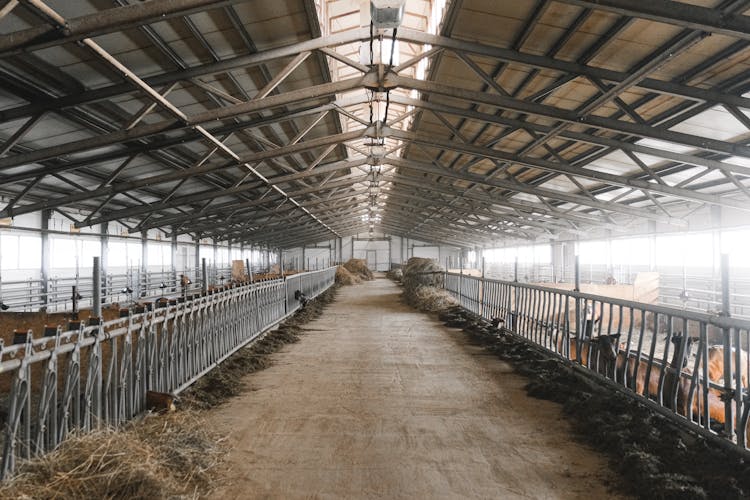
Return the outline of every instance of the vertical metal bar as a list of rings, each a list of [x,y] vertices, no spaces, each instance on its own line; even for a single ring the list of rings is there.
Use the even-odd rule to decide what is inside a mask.
[[[581,313],[582,315],[581,306],[581,298],[576,296],[576,346],[583,335],[582,323]],[[580,257],[576,254],[575,269],[574,267],[575,279],[575,285],[572,290],[578,294],[581,290],[581,262]],[[580,353],[580,349],[576,351],[576,358]]]
[[[101,320],[102,316],[101,284],[101,274],[100,257],[94,255],[93,260],[93,316]]]
[[[201,265],[202,279],[201,288],[203,295],[207,294],[208,290],[207,266],[206,260],[207,259],[203,258],[201,260]]]
[[[726,394],[731,394],[733,377],[732,368],[732,342],[730,329],[722,328],[723,346],[723,353],[724,371],[723,375],[724,383],[724,389]],[[727,317],[731,316],[730,305],[729,255],[723,252],[720,259],[721,285],[722,305],[721,316]],[[725,407],[725,433],[727,437],[731,439],[734,435],[733,430],[733,417],[732,398],[727,397],[724,401]],[[739,346],[736,346],[739,355]],[[739,363],[735,365],[739,369]]]
[[[43,210],[41,214],[41,263],[40,272],[41,286],[41,310],[46,311],[49,304],[49,297],[50,261],[51,253],[50,255],[49,226],[49,221],[51,217],[51,210]]]

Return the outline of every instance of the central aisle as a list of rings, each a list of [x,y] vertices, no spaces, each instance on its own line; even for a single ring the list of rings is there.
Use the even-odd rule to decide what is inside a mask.
[[[400,303],[400,288],[388,280],[380,279],[360,285],[340,288],[336,302],[329,306],[322,317],[308,324],[300,342],[289,346],[275,356],[275,364],[246,378],[249,391],[217,410],[218,424],[228,431],[233,449],[229,458],[231,469],[217,498],[612,498],[604,483],[610,473],[604,458],[573,442],[558,405],[526,397],[522,388],[526,380],[512,373],[510,366],[466,342],[464,334]]]

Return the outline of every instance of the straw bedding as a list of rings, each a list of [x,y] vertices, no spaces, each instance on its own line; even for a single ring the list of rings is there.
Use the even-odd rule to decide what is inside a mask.
[[[130,423],[120,430],[106,429],[84,434],[76,434],[67,439],[57,450],[23,464],[16,476],[0,484],[0,498],[55,500],[60,499],[143,499],[194,498],[210,494],[212,480],[219,471],[222,457],[225,451],[225,442],[197,412],[186,411],[159,416],[150,414],[144,418]]]

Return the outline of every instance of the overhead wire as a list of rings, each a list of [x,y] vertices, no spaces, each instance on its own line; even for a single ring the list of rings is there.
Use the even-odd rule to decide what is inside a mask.
[[[393,67],[393,63],[396,44],[397,28],[394,28],[391,40],[391,47],[389,63],[388,68],[389,72]],[[390,90],[386,90],[386,104],[382,121],[385,126],[387,119],[390,101]]]

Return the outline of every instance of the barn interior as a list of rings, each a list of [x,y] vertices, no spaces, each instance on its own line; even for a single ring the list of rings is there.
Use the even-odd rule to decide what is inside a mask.
[[[6,400],[2,476],[11,476],[17,461],[56,447],[70,428],[90,429],[96,419],[121,423],[144,411],[147,391],[179,394],[222,362],[327,293],[341,264],[356,261],[379,279],[354,286],[372,290],[374,305],[383,301],[382,272],[406,278],[409,262],[422,264],[412,278],[450,302],[462,320],[536,344],[727,452],[748,458],[750,311],[750,62],[750,0],[144,0],[6,0],[0,4],[0,338],[0,389]],[[60,420],[49,399],[56,376],[55,397],[68,401],[79,389],[93,408]],[[548,495],[548,491],[497,490],[497,483],[486,490],[450,490],[449,496]],[[390,490],[369,491],[373,496],[433,496],[438,491],[412,489],[400,477]],[[638,373],[616,370],[643,361],[646,379],[657,373],[656,392],[637,387]],[[358,312],[363,332],[378,322],[350,290],[342,293]],[[143,387],[130,383],[128,405],[106,391],[142,372]],[[438,335],[420,331],[418,338],[451,349]],[[360,351],[344,337],[335,339],[352,358]],[[185,318],[185,345],[175,340],[179,318]],[[669,359],[685,356],[671,381]],[[79,386],[64,385],[64,374],[76,372]],[[302,490],[275,490],[278,496],[297,496]],[[183,349],[190,360],[170,367]],[[611,359],[604,344],[617,335]],[[42,367],[59,354],[59,368]],[[225,330],[204,325],[233,321]],[[358,490],[335,490],[344,498]]]

